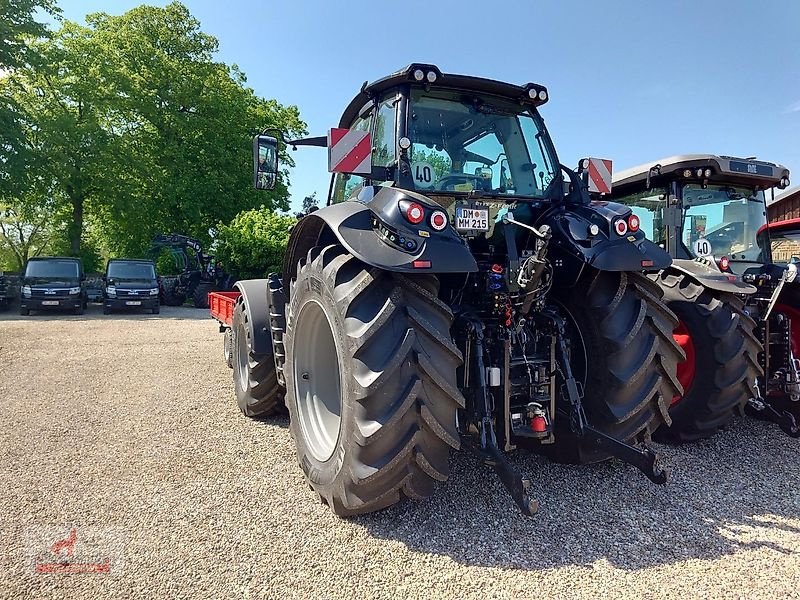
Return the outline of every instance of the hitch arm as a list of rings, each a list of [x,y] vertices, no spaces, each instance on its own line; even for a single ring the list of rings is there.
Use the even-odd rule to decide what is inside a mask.
[[[611,437],[597,430],[588,424],[584,429],[583,436],[593,442],[595,446],[623,461],[636,467],[646,475],[655,484],[666,484],[668,477],[667,471],[660,466],[658,455],[652,450],[648,448],[638,448]]]
[[[788,411],[780,411],[775,408],[768,402],[762,399],[757,399],[753,398],[749,403],[752,408],[760,413],[763,413],[766,418],[777,424],[784,433],[793,438],[800,438],[800,428],[794,415]]]
[[[572,372],[565,340],[566,334],[563,320],[557,315],[551,313],[550,317],[558,333],[557,338],[557,359],[565,380],[564,390],[569,404],[569,414],[571,427],[578,436],[589,440],[598,448],[604,450],[613,456],[636,467],[646,475],[654,484],[666,484],[668,477],[667,471],[659,465],[659,457],[654,451],[648,448],[639,448],[607,435],[591,426],[585,414],[582,404],[580,391]]]
[[[486,465],[492,467],[516,503],[525,515],[531,516],[539,510],[539,502],[530,495],[531,481],[523,477],[506,459],[498,447],[492,416],[492,405],[486,382],[486,370],[484,360],[484,344],[483,323],[478,320],[467,318],[467,332],[473,340],[472,346],[474,357],[476,390],[475,399],[479,434],[477,442],[471,435],[465,439],[465,445]]]

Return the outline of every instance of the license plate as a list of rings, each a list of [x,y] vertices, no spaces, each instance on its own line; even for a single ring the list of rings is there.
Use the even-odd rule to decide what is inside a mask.
[[[137,306],[141,305],[141,301],[126,301],[126,303],[125,304],[129,306]]]
[[[457,230],[464,231],[470,230],[485,231],[489,230],[489,209],[477,209],[458,207],[456,209],[456,218],[455,227]]]
[[[40,303],[44,306],[55,306],[59,305],[59,301],[55,300],[44,300]]]

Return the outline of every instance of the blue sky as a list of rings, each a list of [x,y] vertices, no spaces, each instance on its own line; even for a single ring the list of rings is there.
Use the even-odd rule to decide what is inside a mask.
[[[541,109],[562,162],[573,167],[581,156],[612,158],[615,170],[674,154],[705,152],[757,157],[789,166],[795,183],[800,182],[800,71],[800,1],[684,0],[671,2],[554,0],[550,1],[443,1],[367,2],[363,0],[183,0],[206,31],[220,39],[220,60],[240,65],[257,94],[299,107],[312,135],[325,135],[366,79],[374,80],[411,62],[432,62],[444,71],[478,75],[518,83],[531,81],[547,85],[552,100]],[[297,164],[291,175],[293,206],[298,207],[304,196],[316,190],[318,197],[328,197],[327,153],[322,148],[304,148],[293,154]],[[119,14],[143,2],[128,0],[58,0],[66,18],[82,21],[86,13],[97,11]]]

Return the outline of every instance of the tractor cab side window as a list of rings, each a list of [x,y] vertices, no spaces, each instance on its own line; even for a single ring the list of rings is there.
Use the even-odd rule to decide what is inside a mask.
[[[659,187],[654,187],[645,191],[637,192],[620,197],[614,197],[613,201],[628,205],[640,221],[640,228],[650,240],[660,244],[665,241],[665,231],[663,223],[663,210],[667,203],[667,193],[665,188]]]
[[[373,148],[372,161],[373,167],[385,167],[390,166],[395,162],[397,153],[396,138],[397,125],[396,124],[396,109],[399,97],[393,96],[381,102],[378,108],[373,136]]]

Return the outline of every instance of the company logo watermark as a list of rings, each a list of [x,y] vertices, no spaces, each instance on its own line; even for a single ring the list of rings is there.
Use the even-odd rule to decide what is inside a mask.
[[[124,555],[127,544],[127,536],[121,528],[107,527],[54,526],[36,526],[25,529],[25,550],[29,568],[32,574],[120,574],[124,567]]]

